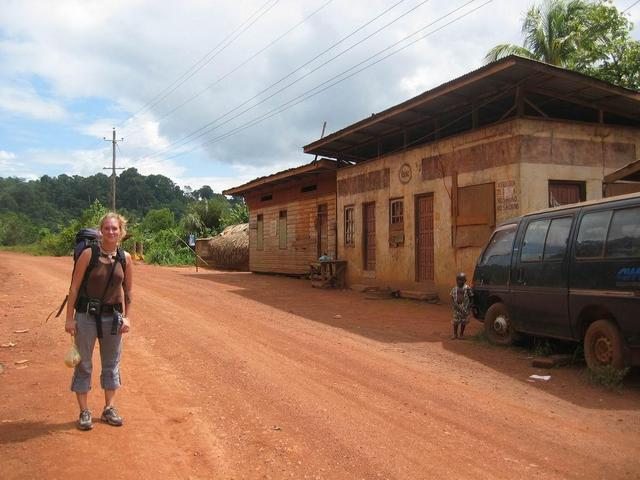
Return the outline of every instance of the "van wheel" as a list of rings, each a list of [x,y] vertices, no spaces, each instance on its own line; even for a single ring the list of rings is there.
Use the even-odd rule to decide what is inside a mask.
[[[485,333],[489,341],[496,345],[511,345],[517,341],[518,337],[517,333],[514,331],[512,322],[507,309],[503,303],[495,303],[489,307],[485,315],[484,323],[485,327]]]
[[[599,320],[592,323],[587,329],[584,340],[584,351],[585,357],[588,367],[592,370],[596,370],[601,367],[610,366],[618,370],[624,369],[626,365],[624,354],[624,343],[619,330],[615,324],[608,320]]]

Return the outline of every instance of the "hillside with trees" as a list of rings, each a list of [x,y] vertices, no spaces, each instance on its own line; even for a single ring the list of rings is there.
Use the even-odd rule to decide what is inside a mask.
[[[242,199],[230,198],[215,192],[207,185],[199,189],[181,188],[164,175],[142,175],[133,167],[122,172],[117,179],[117,209],[129,220],[130,242],[139,241],[145,244],[146,260],[154,263],[173,264],[193,261],[192,254],[183,242],[190,233],[200,237],[215,235],[227,226],[247,222],[247,209]],[[61,175],[56,177],[44,176],[36,180],[26,180],[14,177],[0,178],[0,245],[43,254],[64,255],[71,253],[75,232],[81,227],[94,226],[111,202],[111,178],[101,173],[89,177]]]

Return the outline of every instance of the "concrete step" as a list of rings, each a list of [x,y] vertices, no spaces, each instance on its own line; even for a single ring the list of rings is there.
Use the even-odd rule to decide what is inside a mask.
[[[418,300],[425,301],[432,303],[437,303],[439,300],[437,293],[432,291],[428,291],[408,290],[402,289],[398,292],[400,292],[400,298],[405,298]]]
[[[379,287],[375,286],[360,284],[354,284],[349,286],[349,288],[356,291],[361,292],[370,292],[379,290]]]

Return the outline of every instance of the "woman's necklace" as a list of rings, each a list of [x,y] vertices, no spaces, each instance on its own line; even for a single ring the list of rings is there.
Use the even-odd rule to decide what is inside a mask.
[[[109,252],[105,251],[101,246],[100,249],[101,256],[111,259],[115,258],[117,251],[117,249],[111,252]]]

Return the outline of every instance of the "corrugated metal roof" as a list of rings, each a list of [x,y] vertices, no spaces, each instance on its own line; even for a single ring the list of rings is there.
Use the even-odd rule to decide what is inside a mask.
[[[451,135],[472,128],[474,120],[480,126],[502,120],[514,107],[514,97],[522,92],[527,94],[527,109],[534,115],[544,116],[546,110],[555,114],[548,117],[585,121],[598,121],[598,110],[603,111],[608,122],[640,126],[640,93],[569,70],[518,56],[510,56],[473,71],[372,116],[368,117],[303,147],[305,152],[344,160],[361,161],[376,157],[387,153],[434,140],[438,132],[440,137]],[[425,125],[432,129],[434,135],[424,134]]]

